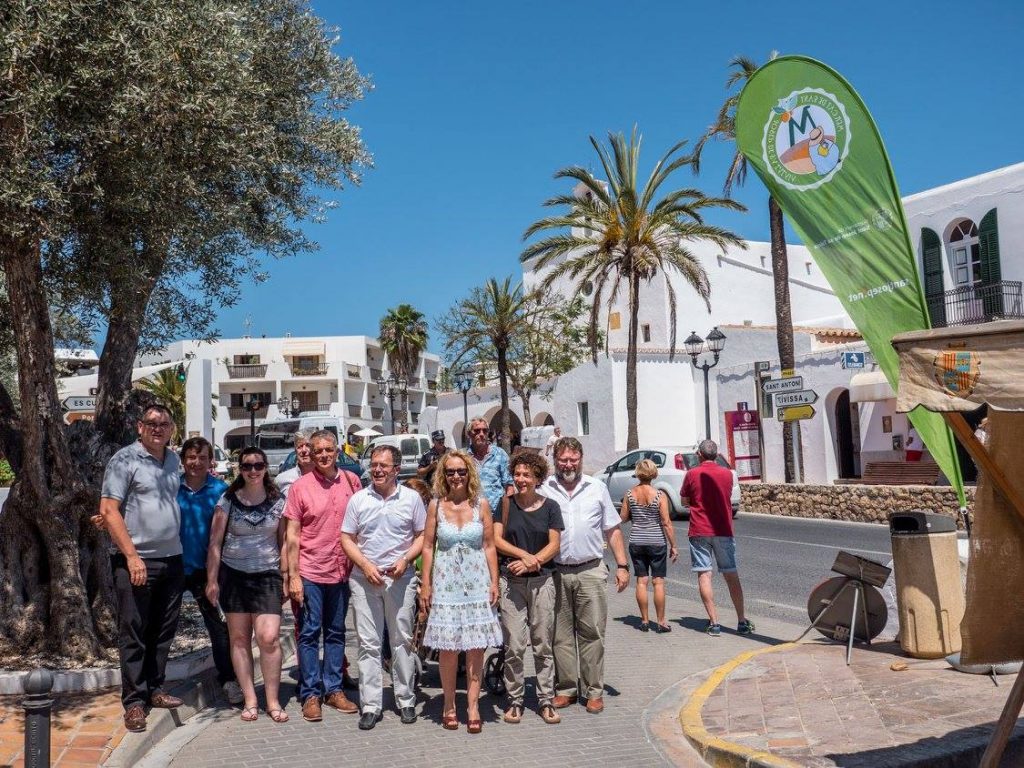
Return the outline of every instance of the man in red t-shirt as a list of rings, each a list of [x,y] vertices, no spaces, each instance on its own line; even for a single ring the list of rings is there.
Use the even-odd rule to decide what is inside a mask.
[[[719,448],[712,440],[703,440],[697,448],[702,463],[686,473],[680,494],[684,503],[689,506],[690,514],[688,535],[692,570],[698,574],[699,593],[709,617],[706,633],[715,637],[720,636],[721,630],[713,598],[712,579],[713,559],[726,581],[738,619],[737,631],[741,634],[752,634],[755,625],[745,617],[743,595],[736,564],[731,501],[733,477],[729,469],[716,463]]]

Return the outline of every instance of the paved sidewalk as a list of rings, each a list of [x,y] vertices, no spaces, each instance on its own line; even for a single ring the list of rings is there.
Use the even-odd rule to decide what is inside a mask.
[[[56,694],[51,723],[51,743],[50,752],[51,764],[59,768],[75,768],[100,765],[121,741],[126,732],[123,726],[123,711],[120,701],[120,687],[87,693],[69,694]],[[25,696],[19,695],[0,696],[0,766],[19,768],[23,765],[24,727],[24,712],[21,705]]]
[[[699,712],[706,733],[697,739],[745,756],[752,765],[863,768],[883,768],[889,766],[976,766],[1013,683],[1013,676],[1002,676],[998,688],[988,676],[965,674],[951,669],[943,660],[926,661],[907,658],[895,643],[855,647],[850,667],[845,665],[845,647],[822,640],[755,655],[737,665],[715,686],[718,675],[712,675],[704,692],[713,688]],[[1004,758],[1004,766],[1022,765],[1019,740]],[[891,671],[890,664],[899,661],[908,665],[905,671]],[[1024,739],[1024,720],[1014,732],[1018,740]]]
[[[421,690],[422,718],[414,725],[402,726],[393,710],[386,711],[384,719],[371,733],[357,730],[357,716],[345,716],[327,708],[323,724],[305,723],[294,700],[287,706],[291,721],[279,726],[262,714],[256,723],[241,723],[236,713],[223,713],[179,753],[170,764],[187,768],[210,768],[214,766],[320,766],[329,754],[355,765],[372,765],[376,768],[420,768],[488,765],[547,766],[555,762],[564,767],[604,765],[629,766],[673,765],[698,767],[706,765],[684,739],[677,715],[689,692],[701,683],[705,672],[742,652],[794,638],[801,628],[775,621],[757,621],[758,635],[745,638],[728,631],[719,638],[705,636],[703,610],[697,601],[668,598],[668,618],[673,627],[672,634],[641,633],[632,587],[622,594],[610,593],[607,641],[605,713],[591,716],[580,705],[562,711],[563,723],[547,726],[535,712],[536,701],[529,683],[523,723],[509,726],[500,721],[502,701],[486,694],[481,701],[484,730],[480,736],[442,730],[440,723],[441,700],[436,666],[431,664]],[[721,606],[722,620],[736,625],[730,608]],[[457,699],[463,721],[465,717],[464,693]],[[720,597],[728,601],[724,585],[719,580]],[[392,705],[386,692],[385,707]]]

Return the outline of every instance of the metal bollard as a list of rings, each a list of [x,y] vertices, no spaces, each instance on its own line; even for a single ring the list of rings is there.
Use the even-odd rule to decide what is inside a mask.
[[[54,681],[52,673],[45,669],[37,669],[26,676],[24,684],[26,695],[23,705],[25,712],[24,763],[27,768],[50,768],[50,718],[53,701],[49,697]]]

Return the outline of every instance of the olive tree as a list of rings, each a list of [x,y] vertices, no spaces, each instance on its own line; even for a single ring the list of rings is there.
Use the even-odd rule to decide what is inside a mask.
[[[334,192],[355,183],[370,160],[358,131],[343,114],[370,86],[351,61],[337,56],[335,35],[301,0],[144,0],[100,5],[87,0],[12,0],[0,14],[0,239],[0,262],[7,289],[0,310],[0,335],[16,352],[19,404],[0,386],[0,446],[18,475],[0,520],[0,652],[50,655],[84,661],[103,655],[114,639],[107,540],[91,530],[87,517],[96,510],[103,466],[113,452],[133,438],[132,425],[144,396],[131,393],[131,369],[136,353],[184,334],[210,338],[217,308],[233,303],[246,280],[259,277],[263,256],[280,257],[315,248],[300,227],[325,215]],[[103,331],[96,423],[64,427],[57,390],[52,315],[68,313]]]

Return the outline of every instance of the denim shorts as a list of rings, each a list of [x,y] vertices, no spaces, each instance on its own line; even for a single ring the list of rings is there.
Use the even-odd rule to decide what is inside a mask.
[[[689,537],[689,545],[691,560],[691,570],[695,572],[712,571],[712,555],[720,573],[737,572],[735,549],[735,542],[733,537],[717,536],[710,537]]]

